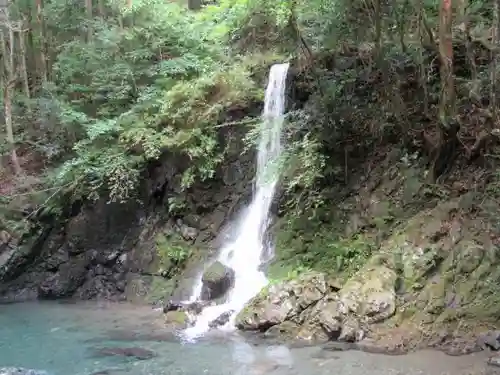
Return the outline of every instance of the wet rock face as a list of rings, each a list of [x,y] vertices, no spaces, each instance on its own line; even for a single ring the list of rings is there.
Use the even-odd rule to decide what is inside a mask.
[[[222,297],[234,284],[235,275],[234,270],[217,261],[207,268],[202,277],[203,286],[201,296],[201,300],[213,300]]]
[[[216,327],[222,326],[229,322],[230,318],[234,311],[230,310],[232,311],[228,311],[222,314],[211,322],[209,323],[209,327],[212,328],[218,328]]]
[[[228,151],[224,165],[218,166],[213,178],[202,182],[197,181],[186,191],[181,189],[182,174],[189,165],[189,160],[178,155],[165,154],[147,167],[138,190],[139,200],[133,199],[124,203],[108,203],[104,197],[96,202],[76,203],[66,209],[64,222],[47,224],[43,234],[32,243],[12,246],[0,235],[0,302],[27,300],[37,298],[67,298],[121,300],[126,299],[135,302],[158,303],[169,299],[184,300],[188,297],[198,277],[200,269],[211,256],[210,249],[220,247],[215,244],[218,233],[231,216],[245,203],[245,199],[251,194],[251,185],[247,183],[253,176],[254,156],[251,152],[241,155],[243,130],[220,128],[219,144]],[[165,224],[174,228],[175,233],[186,245],[201,250],[189,255],[189,259],[176,262],[174,271],[167,275],[158,266],[160,255],[154,240]],[[164,206],[170,198],[178,198],[184,205],[174,217],[167,214]],[[205,290],[216,295],[228,287],[228,277],[217,283],[209,281]],[[237,113],[227,113],[224,121],[237,121],[241,116],[245,117],[248,111],[242,110]]]
[[[41,283],[38,289],[38,297],[44,299],[55,299],[69,297],[84,283],[88,271],[87,268],[87,261],[81,257],[77,262],[65,263],[61,265],[56,273],[50,276]]]
[[[127,271],[122,255],[134,242],[134,238],[140,230],[142,211],[136,201],[125,204],[107,204],[104,200],[92,205],[84,205],[78,209],[76,214],[64,223],[58,223],[48,229],[32,244],[27,243],[18,248],[9,261],[11,265],[7,272],[0,272],[0,278],[3,282],[0,286],[0,300],[7,301],[29,299],[34,297],[54,299],[77,296],[82,299],[99,298],[118,300],[124,291],[123,276]]]
[[[247,304],[243,311],[239,313],[236,319],[236,324],[239,329],[244,330],[265,331],[267,336],[291,338],[302,341],[319,342],[330,340],[337,340],[347,342],[362,341],[369,324],[387,319],[395,312],[395,296],[396,274],[388,268],[381,266],[368,266],[356,273],[339,291],[336,284],[332,284],[325,275],[318,273],[310,273],[302,276],[296,280],[288,281],[269,286]]]

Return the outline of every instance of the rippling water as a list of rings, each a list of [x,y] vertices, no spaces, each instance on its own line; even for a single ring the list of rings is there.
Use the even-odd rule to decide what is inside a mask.
[[[436,375],[447,374],[460,375],[481,373],[484,366],[484,356],[479,355],[456,358],[448,357],[440,353],[427,352],[398,357],[388,357],[357,352],[322,352],[317,348],[289,349],[284,346],[272,346],[247,342],[238,335],[209,337],[195,344],[183,344],[168,330],[163,327],[160,313],[148,308],[140,308],[124,305],[70,304],[44,303],[26,303],[24,304],[0,305],[0,367],[11,366],[45,370],[54,375],[89,375],[101,372],[100,375],[265,375],[325,375],[329,374],[356,375],[389,375],[393,374],[410,375],[417,374]],[[95,357],[95,351],[100,348],[119,348],[134,347],[153,351],[157,355],[151,359],[139,360],[129,357]]]

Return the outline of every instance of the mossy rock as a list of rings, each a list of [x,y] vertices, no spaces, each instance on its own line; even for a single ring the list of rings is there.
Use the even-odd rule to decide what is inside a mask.
[[[202,300],[213,300],[221,297],[234,285],[235,271],[218,261],[216,261],[208,267],[202,276],[203,289],[202,290]]]
[[[177,310],[179,311],[170,311],[165,314],[165,323],[169,325],[172,325],[178,327],[186,327],[189,321],[189,318],[186,312]]]
[[[216,261],[205,270],[202,277],[202,282],[206,282],[213,283],[217,282],[226,276],[226,275],[229,271],[228,272],[228,267],[218,261]]]
[[[269,285],[261,290],[259,294],[250,300],[236,318],[236,324],[239,329],[246,330],[262,330],[271,326],[280,324],[288,320],[301,320],[300,314],[309,307],[316,303],[332,290],[332,288],[327,277],[324,274],[313,272],[301,275],[298,279],[289,280]]]
[[[339,293],[339,297],[343,304],[352,312],[359,316],[365,317],[368,322],[372,323],[382,321],[392,316],[396,310],[396,288],[398,276],[394,270],[382,265],[375,266],[367,264],[348,280]]]

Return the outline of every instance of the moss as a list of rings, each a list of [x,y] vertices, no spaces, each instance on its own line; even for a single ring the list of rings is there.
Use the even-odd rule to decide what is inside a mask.
[[[346,278],[360,268],[370,256],[376,242],[368,236],[361,235],[343,236],[345,227],[338,223],[324,222],[317,220],[305,220],[301,218],[289,219],[283,218],[275,228],[276,237],[276,256],[268,271],[270,278],[278,280],[293,278],[305,272],[312,271],[319,271],[331,275],[337,275],[342,274]]]
[[[165,322],[168,324],[180,325],[184,325],[188,323],[188,318],[187,314],[183,311],[170,311],[165,314]]]
[[[172,294],[176,286],[176,279],[166,279],[160,276],[153,276],[151,282],[146,299],[146,301],[150,303],[165,299]]]
[[[228,271],[227,267],[222,264],[221,262],[217,261],[213,263],[205,270],[205,271],[202,276],[202,280],[204,283],[207,282],[215,282],[215,283],[223,279],[226,275]]]

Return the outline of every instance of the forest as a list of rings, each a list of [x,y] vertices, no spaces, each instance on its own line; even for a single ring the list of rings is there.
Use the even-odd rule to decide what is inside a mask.
[[[263,99],[265,78],[270,64],[290,60],[299,79],[294,91],[306,99],[289,111],[284,171],[289,208],[301,212],[319,208],[328,198],[323,189],[346,174],[349,161],[382,144],[399,145],[422,156],[428,163],[428,180],[431,185],[444,180],[453,167],[480,161],[489,171],[484,181],[496,180],[498,125],[498,51],[500,32],[500,2],[459,0],[336,0],[223,0],[207,3],[197,1],[121,0],[19,0],[6,2],[1,11],[1,70],[3,135],[0,139],[0,229],[22,234],[42,212],[57,215],[68,202],[106,198],[109,202],[133,200],[145,166],[167,151],[188,156],[191,163],[182,176],[182,189],[188,189],[195,182],[211,178],[226,157],[216,135],[224,127],[248,127],[248,144],[253,143],[252,128],[256,119],[228,120],[227,111],[259,105]],[[180,203],[171,201],[170,210]]]

